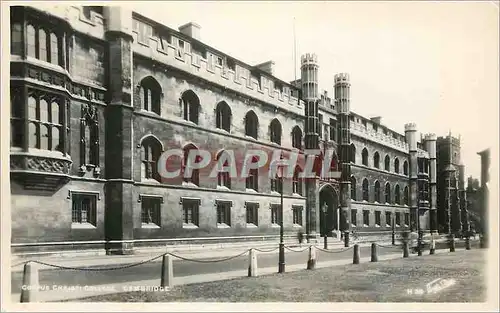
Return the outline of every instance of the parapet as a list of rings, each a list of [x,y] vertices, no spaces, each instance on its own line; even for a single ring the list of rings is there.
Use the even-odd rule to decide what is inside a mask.
[[[313,64],[318,65],[318,62],[317,55],[313,53],[306,53],[306,54],[301,56],[301,63],[302,65]]]
[[[334,76],[334,79],[335,83],[349,83],[350,79],[350,77],[348,73],[339,73]]]
[[[416,123],[408,123],[404,125],[405,129],[405,132],[415,132],[417,131],[417,127]]]
[[[437,135],[433,133],[427,133],[429,134],[425,134],[424,139],[426,141],[436,141],[437,139]]]

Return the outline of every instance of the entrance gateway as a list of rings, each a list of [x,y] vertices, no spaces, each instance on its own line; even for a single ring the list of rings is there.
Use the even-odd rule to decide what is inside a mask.
[[[330,183],[325,183],[319,187],[319,205],[320,225],[320,233],[323,238],[326,232],[327,236],[335,238],[339,240],[341,239],[340,222],[340,215],[338,189],[334,184]]]

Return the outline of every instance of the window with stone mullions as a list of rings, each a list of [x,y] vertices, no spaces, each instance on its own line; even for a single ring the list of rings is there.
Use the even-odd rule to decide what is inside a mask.
[[[183,220],[184,224],[190,224],[198,226],[199,224],[199,200],[192,200],[184,199],[182,203],[183,209]]]
[[[141,197],[141,216],[142,224],[152,224],[160,226],[161,199],[153,197]]]
[[[224,224],[230,226],[231,224],[231,202],[223,201],[217,201],[217,223],[220,224]]]
[[[292,207],[293,211],[293,224],[302,226],[303,221],[302,218],[303,207],[301,206],[294,206]]]
[[[281,225],[281,221],[280,210],[281,206],[277,204],[273,204],[275,205],[271,205],[271,222],[272,224]]]
[[[83,224],[91,224],[96,226],[96,205],[97,195],[88,194],[72,193],[71,197],[72,199],[72,223]]]
[[[61,36],[52,30],[46,29],[42,27],[28,24],[26,33],[27,39],[27,55],[34,58],[57,65],[61,65],[62,58],[60,52],[62,49]],[[17,40],[17,36],[16,36],[11,40]],[[14,24],[14,31],[16,26]]]
[[[246,203],[246,223],[248,224],[252,224],[256,226],[258,226],[258,212],[259,204],[257,203]]]
[[[29,131],[29,147],[38,149],[47,150],[61,151],[61,138],[60,134],[62,129],[60,104],[61,100],[57,97],[35,91],[30,91],[28,95],[28,109]]]

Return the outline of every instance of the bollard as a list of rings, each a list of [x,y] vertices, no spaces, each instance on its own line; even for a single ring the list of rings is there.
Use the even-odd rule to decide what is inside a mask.
[[[357,244],[354,245],[353,260],[353,264],[359,264],[360,260],[359,245]]]
[[[409,245],[407,241],[406,240],[403,244],[403,258],[408,258],[409,256]]]
[[[349,235],[350,235],[348,231],[345,231],[344,234],[344,247],[349,247]]]
[[[455,252],[455,239],[453,234],[452,236],[451,234],[449,243],[450,245],[450,252]]]
[[[249,254],[249,262],[248,273],[248,277],[256,277],[258,274],[257,258],[257,254],[255,250],[254,249],[250,249]]]
[[[483,249],[486,247],[484,236],[485,235],[480,235],[479,239],[480,241],[480,248]]]
[[[371,262],[378,262],[377,247],[376,243],[372,243],[371,246]]]
[[[436,239],[432,238],[430,244],[430,255],[434,255],[435,253],[435,240]]]
[[[161,282],[161,287],[172,287],[173,285],[173,267],[172,258],[168,253],[167,255],[163,255],[162,261]]]
[[[37,289],[39,285],[39,267],[37,263],[29,262],[24,265],[23,280],[23,286],[26,288],[22,288],[21,293],[20,302],[23,303],[32,302],[36,302],[37,293]]]
[[[316,251],[314,246],[310,246],[309,249],[309,255],[307,265],[307,269],[310,270],[315,269],[316,263]]]
[[[466,250],[471,250],[470,241],[469,237],[466,237],[465,242],[465,246]]]

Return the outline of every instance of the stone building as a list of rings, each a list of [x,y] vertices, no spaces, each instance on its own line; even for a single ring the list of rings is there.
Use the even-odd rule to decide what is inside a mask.
[[[351,111],[349,74],[335,74],[334,97],[318,90],[319,61],[313,53],[301,57],[301,78],[290,83],[273,76],[273,61],[251,65],[205,44],[202,39],[199,25],[192,23],[173,29],[120,7],[96,7],[54,6],[49,10],[33,6],[11,7],[11,141],[10,158],[11,174],[12,252],[95,249],[115,253],[132,253],[136,247],[171,244],[277,240],[282,220],[287,238],[293,237],[302,228],[313,241],[324,234],[340,239],[343,232],[356,230],[359,236],[390,235],[391,231],[412,230],[437,231],[440,208],[439,158],[447,158],[436,144],[436,135],[429,134],[419,140],[416,125],[408,122],[403,135],[383,125],[380,117],[368,118]],[[249,149],[269,151],[280,149],[286,154],[297,150],[304,159],[304,149],[336,150],[331,167],[341,172],[340,179],[301,180],[298,175],[303,169],[298,165],[293,179],[270,179],[265,170],[251,170],[248,178],[229,177],[226,173],[210,179],[206,170],[194,170],[189,177],[163,178],[158,173],[157,162],[163,151],[179,148],[186,153],[194,149],[210,150],[215,161],[230,150],[242,155]],[[185,158],[179,158],[173,166],[185,169]],[[283,195],[283,217],[280,213],[280,191]]]

